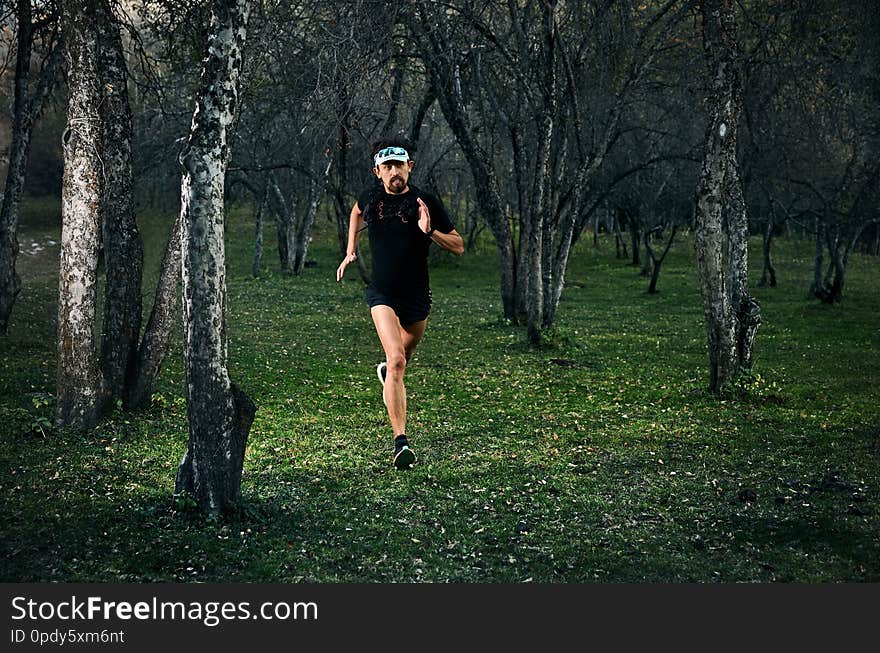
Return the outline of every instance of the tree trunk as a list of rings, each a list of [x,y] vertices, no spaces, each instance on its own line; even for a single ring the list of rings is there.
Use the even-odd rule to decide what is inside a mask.
[[[620,226],[620,220],[617,218],[614,219],[614,228],[616,251],[616,258],[627,258],[628,256],[625,239],[623,237]],[[623,212],[618,209],[618,216]]]
[[[652,269],[651,278],[648,289],[648,294],[654,294],[658,291],[656,287],[659,279],[660,271],[663,262],[671,247],[677,232],[677,225],[673,225],[670,236],[661,255],[658,257],[656,256],[652,246],[650,237],[646,237],[646,248],[649,256],[652,262]]]
[[[517,248],[518,254],[514,270],[516,282],[516,290],[514,323],[518,325],[526,324],[528,319],[528,304],[530,293],[529,286],[530,282],[529,267],[529,243],[531,239],[532,224],[527,215],[528,210],[523,201],[519,203],[520,213]]]
[[[405,68],[396,63],[391,74],[393,79],[390,95],[387,99],[387,115],[386,120],[380,130],[381,135],[386,136],[391,134],[397,121],[397,115],[404,83],[404,78]]]
[[[296,246],[296,223],[295,219],[296,207],[294,198],[294,207],[290,207],[273,174],[269,173],[268,181],[270,190],[270,195],[275,211],[279,257],[282,271],[293,273],[293,262]]]
[[[102,165],[99,151],[102,135],[99,111],[102,97],[100,86],[98,56],[98,31],[93,20],[100,10],[99,0],[69,0],[62,5],[67,57],[68,121],[62,141],[64,153],[64,172],[62,190],[62,234],[59,282],[56,425],[86,430],[96,425],[104,409],[104,390],[96,353],[95,331],[97,270],[100,239],[100,220]]]
[[[748,296],[746,280],[747,262],[747,226],[736,157],[737,132],[742,104],[742,81],[736,58],[733,5],[719,0],[701,0],[704,46],[712,75],[711,118],[707,134],[704,159],[695,199],[695,243],[697,266],[706,321],[710,371],[710,391],[720,392],[732,381],[742,366],[750,364],[752,347],[759,319],[757,303]],[[725,248],[729,255],[726,267],[724,261]]]
[[[12,139],[9,149],[9,160],[4,190],[0,202],[0,331],[6,334],[13,305],[21,287],[21,280],[15,269],[15,263],[19,250],[17,235],[21,195],[23,190],[34,123],[41,109],[44,98],[53,84],[62,48],[57,43],[48,55],[49,59],[38,81],[33,96],[28,93],[32,42],[33,36],[30,0],[19,0],[17,12],[17,54],[13,96]]]
[[[119,25],[107,0],[102,0],[100,12],[97,16],[101,36],[99,58],[103,97],[101,105],[103,134],[101,151],[103,168],[102,224],[106,277],[101,364],[102,374],[111,400],[121,399],[127,395],[127,387],[134,379],[142,312],[141,286],[142,282],[143,249],[132,206],[132,166],[131,159],[132,119],[127,90],[127,76]]]
[[[813,277],[813,281],[811,285],[810,292],[815,295],[819,296],[823,288],[822,270],[823,266],[824,246],[824,226],[818,213],[815,217],[815,239]]]
[[[843,292],[845,284],[849,257],[865,229],[874,224],[877,221],[868,221],[857,227],[853,233],[845,241],[843,236],[838,237],[833,240],[829,239],[827,243],[831,260],[827,277],[824,282],[820,292],[814,293],[824,302],[830,304],[840,302],[843,298]]]
[[[341,78],[337,78],[337,103],[342,109],[342,114],[339,118],[338,132],[335,164],[331,164],[334,182],[332,190],[333,203],[336,219],[337,239],[340,257],[345,257],[347,248],[349,220],[351,205],[347,204],[344,192],[348,185],[348,153],[351,145],[350,130],[351,110],[350,101],[346,84]],[[365,286],[370,283],[370,275],[363,257],[360,254],[360,247],[359,242],[356,246],[357,257],[356,262],[359,274]]]
[[[325,167],[322,180],[320,184],[317,179],[312,179],[310,183],[309,199],[306,212],[297,230],[295,242],[295,253],[293,267],[293,273],[299,276],[305,266],[311,234],[314,224],[318,205],[321,199],[323,189],[326,187],[331,169],[332,161]]]
[[[30,0],[19,0],[17,15],[18,28],[17,39],[17,56],[14,87],[14,100],[11,144],[5,188],[0,207],[0,329],[6,334],[13,304],[21,288],[21,280],[15,269],[15,263],[19,250],[17,235],[20,198],[25,178],[32,126],[32,118],[27,110],[27,96],[31,48],[31,15]]]
[[[762,287],[769,285],[771,287],[776,287],[777,283],[775,267],[772,260],[771,251],[774,227],[774,221],[771,215],[768,219],[762,243],[763,260],[762,275],[758,285]]]
[[[552,246],[552,239],[548,227],[549,218],[546,214],[549,194],[550,151],[555,127],[552,103],[548,103],[541,131],[537,157],[536,184],[537,188],[528,247],[525,254],[528,260],[529,290],[527,321],[527,336],[531,346],[541,346],[545,321],[545,303],[551,280],[552,268],[547,254]]]
[[[525,251],[521,252],[526,261],[526,271],[528,287],[528,294],[526,298],[526,317],[527,337],[530,344],[534,346],[540,346],[541,340],[543,309],[542,255],[543,251],[543,225],[540,220],[540,216],[535,216],[536,220],[531,225]]]
[[[554,218],[553,183],[553,168],[551,158],[556,126],[557,101],[556,48],[553,3],[542,5],[543,56],[539,56],[543,80],[543,109],[538,136],[535,202],[533,215],[534,227],[531,246],[536,248],[530,268],[530,298],[527,331],[529,341],[532,346],[542,346],[543,330],[550,325],[551,315],[555,316],[555,307],[547,306],[553,294],[555,249],[554,238],[558,226]]]
[[[449,126],[467,161],[474,180],[474,191],[481,211],[495,238],[498,248],[501,297],[504,319],[516,320],[515,303],[517,291],[516,258],[510,226],[504,211],[498,184],[494,171],[490,166],[491,159],[475,139],[468,124],[467,113],[459,95],[455,91],[454,68],[450,69],[440,45],[429,32],[434,20],[425,13],[428,7],[420,3],[417,10],[420,15],[410,23],[423,45],[422,53],[432,91]]]
[[[635,210],[626,210],[627,221],[630,234],[632,257],[631,265],[636,266],[641,266],[641,239],[639,231],[638,216]]]
[[[573,209],[559,230],[559,241],[552,259],[553,271],[552,282],[544,299],[544,327],[551,327],[555,322],[556,316],[565,282],[565,275],[570,254],[576,238],[577,227],[571,224],[576,221],[577,210]],[[579,206],[583,187],[577,187],[574,207]],[[595,224],[598,230],[598,220]]]
[[[179,215],[175,221],[163,256],[152,309],[137,354],[136,372],[128,390],[125,406],[128,410],[149,407],[153,385],[158,376],[167,353],[175,322],[177,293],[181,278],[181,219]]]
[[[658,290],[656,288],[660,273],[660,270],[662,263],[658,262],[654,262],[653,269],[647,293],[651,294],[655,294]]]
[[[737,158],[736,140],[738,128],[738,118],[742,110],[742,90],[739,82],[735,86],[735,119],[732,137],[734,141],[733,145],[725,150],[725,155],[728,159],[726,168],[724,200],[729,243],[728,271],[730,282],[730,305],[733,312],[736,358],[734,362],[734,372],[751,370],[754,344],[760,319],[760,305],[750,294],[748,288],[748,241],[749,229]],[[736,82],[742,79],[737,75]]]
[[[189,139],[181,160],[183,171],[181,186],[185,354],[189,431],[188,448],[178,470],[175,493],[190,493],[204,512],[216,513],[230,507],[239,495],[245,447],[256,409],[250,399],[230,381],[227,364],[225,257],[223,234],[224,214],[224,179],[230,151],[230,130],[239,101],[238,87],[250,0],[220,0],[215,6]]]
[[[513,239],[508,221],[502,210],[498,184],[493,171],[488,167],[486,154],[470,136],[464,123],[458,120],[459,116],[446,100],[440,99],[439,103],[469,163],[474,180],[474,191],[482,214],[495,238],[498,249],[501,297],[504,319],[515,320],[515,299],[517,288],[515,269],[516,261]],[[437,94],[441,99],[444,94]]]
[[[436,99],[434,95],[432,87],[429,85],[414,115],[410,132],[409,142],[417,149],[419,141],[422,125],[429,109]]]
[[[848,256],[848,251],[842,254],[838,251],[835,251],[832,256],[833,275],[829,284],[827,284],[827,297],[825,301],[828,303],[833,303],[840,302],[843,297],[843,289],[845,284],[846,274],[846,264],[845,260]]]
[[[256,278],[260,274],[263,251],[263,217],[268,197],[268,185],[264,185],[264,190],[262,195],[259,200],[259,204],[256,212],[255,221],[255,237],[254,254],[252,266],[252,276]]]
[[[455,136],[458,143],[464,153],[474,179],[474,190],[478,205],[496,241],[498,249],[501,299],[504,318],[510,320],[516,320],[515,299],[517,291],[516,260],[513,238],[507,218],[503,211],[497,179],[488,164],[489,158],[472,137],[463,119],[462,108],[455,105],[446,93],[437,92],[438,101],[442,111]]]

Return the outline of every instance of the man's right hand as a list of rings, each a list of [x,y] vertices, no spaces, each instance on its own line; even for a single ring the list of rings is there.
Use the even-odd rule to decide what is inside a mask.
[[[354,252],[349,254],[348,253],[339,266],[336,273],[336,278],[337,282],[342,280],[345,268],[351,263],[357,259],[357,256]]]

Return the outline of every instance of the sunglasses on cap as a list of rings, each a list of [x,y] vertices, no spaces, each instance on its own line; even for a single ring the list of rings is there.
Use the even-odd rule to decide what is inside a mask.
[[[408,161],[409,157],[408,152],[404,148],[396,146],[391,146],[379,150],[374,157],[374,165],[378,167],[382,163],[393,160],[396,161]]]

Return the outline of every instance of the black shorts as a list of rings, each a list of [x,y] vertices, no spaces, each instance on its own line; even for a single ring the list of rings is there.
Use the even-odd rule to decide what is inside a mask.
[[[366,301],[371,308],[378,305],[386,305],[393,309],[402,325],[406,325],[425,320],[428,316],[432,302],[430,290],[418,291],[401,296],[386,294],[369,284],[366,289]]]

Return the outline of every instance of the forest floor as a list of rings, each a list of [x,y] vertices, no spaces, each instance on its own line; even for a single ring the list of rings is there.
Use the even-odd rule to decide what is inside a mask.
[[[752,242],[752,289],[763,307],[753,373],[723,400],[708,394],[705,330],[690,239],[680,235],[663,268],[656,296],[645,293],[648,282],[627,260],[616,258],[612,239],[585,234],[573,255],[556,325],[542,351],[527,347],[524,329],[502,321],[495,254],[488,237],[461,259],[435,255],[431,271],[434,304],[425,338],[407,372],[409,431],[420,460],[410,471],[396,471],[391,462],[392,438],[374,369],[382,354],[354,268],[337,284],[334,229],[322,218],[310,253],[316,263],[296,279],[279,273],[272,228],[267,227],[263,274],[251,277],[253,228],[249,211],[234,212],[228,225],[229,361],[231,376],[253,399],[258,409],[248,442],[239,509],[219,519],[208,519],[172,497],[175,474],[188,440],[179,329],[149,410],[134,414],[118,412],[92,432],[79,435],[50,427],[54,407],[58,232],[51,206],[31,204],[23,216],[19,267],[25,280],[7,336],[0,338],[0,581],[363,583],[411,582],[542,583],[673,582],[876,582],[880,580],[880,274],[877,259],[853,255],[843,302],[829,307],[808,297],[813,244],[793,237],[777,241],[778,288],[758,288],[760,240]],[[173,215],[142,218],[147,253],[145,303],[150,303],[162,245]]]

